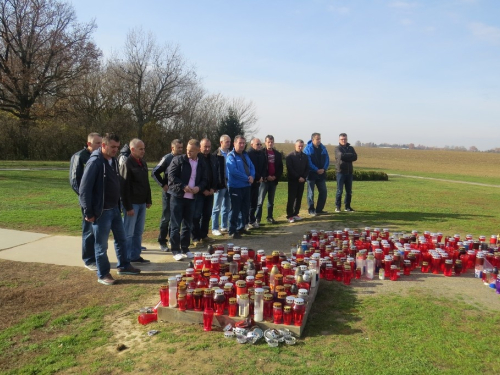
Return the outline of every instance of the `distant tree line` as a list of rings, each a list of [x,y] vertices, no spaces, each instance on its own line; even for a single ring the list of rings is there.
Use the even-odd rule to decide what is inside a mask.
[[[376,144],[372,142],[363,143],[359,140],[355,142],[355,147],[388,148],[407,149],[424,150],[435,150],[458,151],[481,152],[476,146],[472,146],[467,149],[466,147],[462,146],[449,146],[439,147],[433,146],[415,145],[414,143],[402,144],[394,144],[384,143]],[[495,148],[489,150],[483,151],[490,153],[500,153],[500,148]]]
[[[227,134],[234,138],[235,134],[252,135],[256,130],[256,110],[253,103],[242,98],[228,98],[219,93],[207,93],[194,70],[183,57],[178,46],[158,43],[154,35],[137,28],[128,32],[123,49],[105,61],[100,50],[91,39],[96,26],[94,22],[83,24],[78,22],[71,4],[55,0],[1,0],[0,7],[0,159],[13,159],[65,160],[84,145],[89,132],[114,132],[120,135],[123,143],[135,137],[143,139],[146,144],[148,157],[157,159],[169,151],[171,140],[208,137],[216,148],[220,135]]]

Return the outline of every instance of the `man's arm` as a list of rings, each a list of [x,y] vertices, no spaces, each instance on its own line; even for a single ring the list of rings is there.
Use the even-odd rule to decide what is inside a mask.
[[[131,201],[132,175],[131,171],[130,158],[128,158],[125,162],[119,165],[119,171],[121,179],[121,197],[122,203],[127,213],[133,209]]]
[[[164,187],[164,185],[167,185],[167,169],[171,161],[173,156],[172,154],[167,154],[169,155],[165,155],[152,171],[151,176],[157,183],[160,187]],[[165,177],[160,176],[163,173]]]
[[[93,200],[92,202],[94,185],[95,185],[98,172],[98,162],[94,160],[93,162],[88,163],[85,169],[80,183],[79,190],[79,198],[80,204],[83,209],[84,214],[86,219],[95,219],[95,214],[93,211]]]
[[[342,156],[342,161],[353,162],[357,160],[357,155],[354,149],[355,148],[349,147],[348,150],[350,152],[343,153]]]
[[[84,165],[81,161],[80,155],[81,154],[77,153],[72,156],[70,163],[70,168],[69,175],[70,185],[77,195],[79,195],[79,188],[81,180],[83,175],[84,169]]]

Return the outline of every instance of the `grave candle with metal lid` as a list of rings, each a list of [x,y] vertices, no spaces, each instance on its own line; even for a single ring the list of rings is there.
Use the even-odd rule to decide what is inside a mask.
[[[256,288],[254,291],[254,297],[255,295],[254,304],[254,320],[257,322],[262,322],[264,319],[264,289],[260,288]]]
[[[282,324],[283,322],[283,313],[282,304],[279,302],[274,302],[273,305],[273,323],[276,324]]]
[[[294,302],[293,311],[293,317],[294,325],[297,326],[301,326],[305,312],[305,301],[301,298],[296,298]]]
[[[214,309],[213,308],[213,289],[205,289],[203,292],[202,305],[203,309],[210,308]]]
[[[247,294],[243,294],[239,296],[238,305],[238,315],[243,318],[247,318],[249,315],[249,295]]]
[[[226,298],[225,297],[224,290],[222,289],[215,289],[214,294],[214,299],[215,315],[222,315],[224,314],[225,306],[225,302]]]
[[[231,297],[230,299],[229,297],[228,308],[228,313],[229,317],[235,317],[237,314],[238,309],[237,300],[235,297]]]
[[[292,306],[289,306],[287,305],[283,307],[283,323],[286,325],[291,325],[293,320],[293,315]]]
[[[273,302],[274,298],[272,294],[268,293],[264,295],[264,307],[263,316],[264,320],[272,320],[273,316]]]
[[[160,287],[160,299],[163,307],[168,307],[169,305],[169,289],[168,285],[164,285]]]

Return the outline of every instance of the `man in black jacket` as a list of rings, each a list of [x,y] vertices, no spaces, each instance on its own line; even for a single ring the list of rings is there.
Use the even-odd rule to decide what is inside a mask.
[[[200,141],[201,149],[201,158],[205,163],[207,174],[207,184],[204,190],[197,195],[196,193],[192,235],[195,246],[200,242],[210,242],[214,241],[208,237],[209,225],[211,217],[214,198],[214,194],[220,189],[225,187],[225,173],[219,169],[224,166],[224,157],[211,154],[211,141],[205,138]]]
[[[257,207],[259,191],[260,186],[263,181],[263,176],[266,172],[266,158],[262,149],[262,144],[259,138],[253,138],[251,141],[251,147],[249,151],[248,150],[248,155],[254,166],[255,170],[255,179],[251,186],[250,199],[250,212],[249,223],[246,229],[254,228],[258,228],[259,224],[256,220],[255,214]]]
[[[193,259],[194,255],[189,251],[193,221],[193,217],[195,202],[195,195],[205,190],[207,183],[206,167],[204,161],[199,154],[200,148],[200,144],[198,140],[192,139],[188,142],[186,155],[175,156],[167,170],[171,209],[170,224],[171,224],[170,235],[171,248],[174,259],[179,261],[185,258]]]
[[[265,142],[266,149],[263,151],[266,159],[266,171],[263,177],[263,181],[259,189],[259,194],[256,215],[256,220],[260,223],[262,215],[262,207],[267,194],[268,195],[267,214],[267,222],[273,224],[277,223],[273,216],[273,211],[275,194],[279,179],[280,179],[283,172],[283,162],[281,152],[280,152],[274,148],[274,137],[271,135],[266,135]]]
[[[136,262],[145,263],[150,262],[141,256],[141,246],[146,216],[146,209],[150,208],[152,204],[151,191],[149,181],[149,174],[147,165],[144,160],[145,148],[144,142],[136,138],[130,141],[129,146],[131,153],[119,167],[122,181],[121,188],[121,198],[125,213],[123,221],[124,227],[127,237],[127,246],[128,258],[130,262]]]
[[[299,215],[300,208],[304,190],[305,182],[309,172],[309,164],[308,157],[303,152],[304,144],[303,140],[298,139],[295,144],[295,151],[291,152],[286,158],[287,171],[288,187],[287,216],[288,221],[291,223],[302,219]]]
[[[335,149],[336,178],[337,180],[336,205],[336,212],[340,212],[341,203],[344,186],[346,193],[344,203],[345,211],[350,212],[354,211],[351,206],[353,174],[353,167],[352,163],[357,160],[357,155],[354,149],[347,141],[347,134],[342,132],[339,136],[339,145]]]
[[[98,149],[101,147],[102,137],[97,133],[89,133],[87,140],[87,146],[73,155],[70,162],[70,170],[69,177],[71,186],[77,195],[79,195],[79,189],[85,166],[90,158],[92,152]],[[86,221],[82,207],[81,211],[82,215],[82,259],[86,268],[92,271],[97,271],[96,261],[95,257],[94,246],[95,241],[91,222]]]
[[[170,213],[170,194],[168,194],[168,181],[167,170],[174,156],[182,155],[183,151],[183,145],[182,141],[178,139],[174,139],[171,143],[171,153],[164,156],[153,170],[151,176],[163,190],[162,195],[162,215],[160,225],[158,240],[160,246],[160,250],[167,252],[169,249],[167,243],[167,236],[169,235]]]
[[[111,132],[103,136],[101,148],[93,152],[88,162],[81,180],[79,191],[79,199],[87,222],[91,222],[95,240],[94,246],[96,259],[98,282],[107,285],[113,285],[115,281],[110,273],[110,264],[107,254],[109,235],[111,230],[113,233],[117,262],[118,275],[138,275],[141,271],[130,264],[127,257],[127,240],[122,221],[120,205],[120,179],[118,165],[116,158],[120,144],[119,137]]]

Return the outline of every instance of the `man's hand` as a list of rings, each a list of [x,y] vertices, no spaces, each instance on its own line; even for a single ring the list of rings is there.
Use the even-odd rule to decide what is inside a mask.
[[[322,174],[326,171],[323,169],[318,169],[317,172],[320,176]]]
[[[135,213],[133,209],[132,210],[126,211],[127,216],[134,216]]]
[[[146,204],[146,208],[149,209],[152,205],[153,204]]]
[[[276,178],[276,176],[268,176],[267,179],[267,181],[274,181]]]
[[[252,176],[248,176],[248,181],[251,185],[253,183],[254,179]]]
[[[305,182],[305,179],[301,177],[299,177],[299,182],[301,183]]]
[[[212,195],[211,191],[207,190],[204,190],[202,194],[205,196],[209,196]]]
[[[85,221],[89,222],[93,222],[91,223],[95,222],[95,217],[93,217],[89,218],[85,217]]]
[[[191,191],[193,194],[197,194],[199,191],[200,190],[199,187],[195,186],[196,187],[191,188]]]
[[[162,188],[164,192],[167,192],[168,190],[168,185],[164,185]]]

